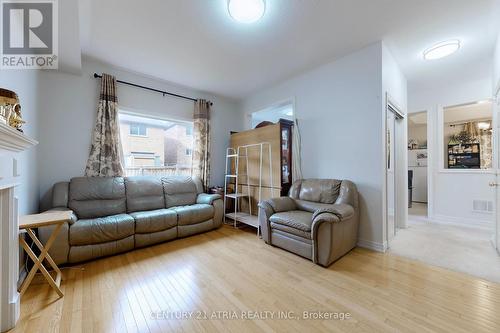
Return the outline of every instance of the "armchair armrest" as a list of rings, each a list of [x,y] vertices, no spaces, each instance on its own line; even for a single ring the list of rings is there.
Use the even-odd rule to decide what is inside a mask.
[[[330,206],[318,209],[313,214],[313,220],[311,228],[313,243],[313,262],[326,267],[352,249],[356,245],[357,237],[358,222],[353,206],[346,204],[335,204]]]
[[[196,204],[207,204],[212,205],[215,200],[218,200],[223,198],[218,194],[210,194],[202,193],[197,196]]]
[[[262,237],[266,243],[271,244],[270,225],[269,218],[275,213],[293,210],[297,209],[295,201],[291,198],[287,197],[282,197],[280,198],[274,198],[259,202],[258,206],[259,208],[259,223],[262,233]]]
[[[343,220],[348,219],[354,215],[355,214],[354,209],[351,205],[345,204],[333,204],[328,207],[317,209],[313,214],[313,220],[314,220],[319,216],[326,213],[331,214],[337,217],[339,222]]]
[[[270,207],[274,213],[289,211],[295,210],[297,209],[296,205],[295,200],[289,197],[278,197],[280,198],[275,198],[269,199],[260,203],[259,202],[259,207]]]

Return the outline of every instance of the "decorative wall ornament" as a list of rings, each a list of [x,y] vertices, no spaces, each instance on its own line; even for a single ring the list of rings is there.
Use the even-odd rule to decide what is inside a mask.
[[[0,88],[0,122],[8,125],[23,133],[22,126],[25,122],[22,118],[20,102],[18,96],[15,92],[5,89]]]

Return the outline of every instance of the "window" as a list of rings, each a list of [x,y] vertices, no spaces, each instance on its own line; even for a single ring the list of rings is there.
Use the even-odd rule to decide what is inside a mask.
[[[156,175],[160,176],[173,175],[190,175],[192,162],[193,139],[192,135],[193,123],[165,120],[144,116],[138,116],[119,111],[119,118],[122,148],[125,162],[125,176],[142,175]]]
[[[130,135],[141,136],[147,136],[147,126],[144,124],[130,124],[130,129],[129,131]]]
[[[492,169],[492,156],[493,152],[492,145],[492,110],[493,104],[489,101],[484,101],[463,105],[443,108],[443,135],[444,169]]]

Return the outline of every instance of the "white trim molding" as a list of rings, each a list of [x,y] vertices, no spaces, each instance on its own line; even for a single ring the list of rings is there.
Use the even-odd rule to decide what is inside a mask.
[[[15,153],[23,151],[29,148],[38,144],[38,142],[28,137],[19,131],[5,124],[0,123],[0,153],[5,152],[13,152]]]
[[[15,193],[15,188],[20,185],[21,177],[19,170],[21,170],[18,161],[19,153],[37,144],[39,142],[28,137],[21,132],[0,122],[0,310],[0,331],[3,332],[9,330],[15,326],[20,314],[20,297],[17,289],[19,277],[19,218],[18,199]]]
[[[369,240],[358,239],[357,246],[363,248],[375,251],[384,253],[388,249],[387,242],[380,243]]]

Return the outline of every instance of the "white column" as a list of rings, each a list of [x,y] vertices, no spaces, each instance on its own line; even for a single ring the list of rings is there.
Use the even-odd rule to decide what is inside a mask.
[[[19,252],[18,229],[18,208],[17,200],[14,196],[14,187],[9,187],[0,190],[0,264],[0,331],[4,332],[14,327],[20,315],[20,298],[17,289],[17,285],[19,274]]]

